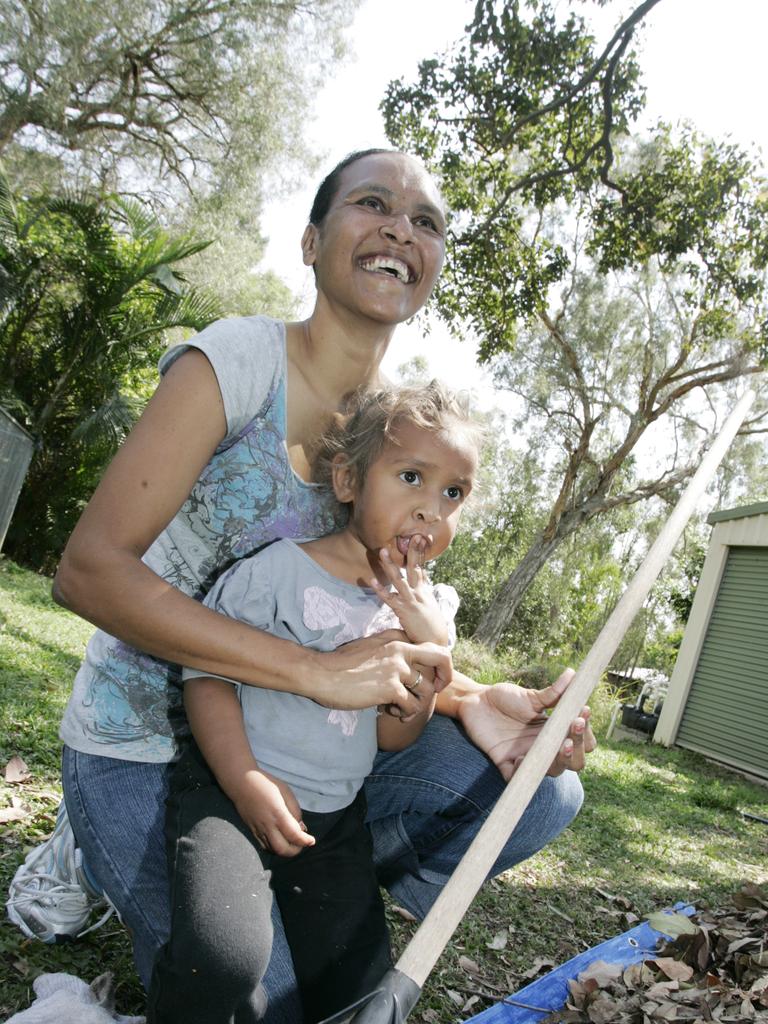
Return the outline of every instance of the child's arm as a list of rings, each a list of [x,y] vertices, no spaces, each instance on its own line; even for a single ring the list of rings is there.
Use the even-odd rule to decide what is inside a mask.
[[[409,640],[413,643],[431,642],[447,647],[451,638],[446,620],[436,601],[432,588],[421,565],[426,549],[426,541],[420,537],[413,537],[409,546],[406,561],[406,576],[402,576],[385,548],[380,553],[380,563],[394,589],[394,593],[375,579],[371,580],[371,586],[380,600],[395,612]]]
[[[408,550],[405,579],[394,565],[386,550],[381,550],[380,561],[395,590],[391,591],[372,580],[372,585],[381,601],[395,612],[409,639],[413,642],[419,636],[419,642],[431,641],[447,647],[451,640],[450,630],[421,565],[426,547],[424,538],[413,538]],[[434,684],[434,673],[427,668],[418,685],[410,690],[419,700],[423,709],[405,718],[383,713],[377,720],[377,742],[381,750],[400,750],[408,746],[418,738],[434,712],[437,694]]]
[[[261,770],[252,753],[245,730],[241,708],[234,685],[222,679],[207,677],[193,677],[184,682],[184,704],[193,735],[205,759],[222,789],[232,801],[241,817],[262,847],[282,856],[294,856],[307,846],[314,845],[314,838],[307,834],[301,821],[301,810],[290,787],[284,782]]]

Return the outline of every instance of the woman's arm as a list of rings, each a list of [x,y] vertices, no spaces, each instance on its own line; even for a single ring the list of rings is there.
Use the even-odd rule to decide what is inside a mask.
[[[193,349],[179,358],[168,371],[138,422],[113,460],[67,544],[54,585],[55,600],[140,650],[175,663],[184,664],[248,683],[297,693],[336,707],[362,707],[394,702],[408,715],[419,708],[401,682],[413,678],[412,661],[435,666],[445,678],[450,678],[450,661],[444,651],[431,645],[412,646],[391,633],[356,642],[332,654],[318,654],[215,613],[163,580],[140,560],[144,553],[177,512],[226,432],[225,414],[216,377],[205,355]]]
[[[431,718],[435,708],[436,694],[432,685],[423,675],[417,688],[417,695],[422,709],[416,714],[403,718],[386,713],[380,714],[377,720],[377,745],[381,750],[392,751],[402,750],[417,740]]]

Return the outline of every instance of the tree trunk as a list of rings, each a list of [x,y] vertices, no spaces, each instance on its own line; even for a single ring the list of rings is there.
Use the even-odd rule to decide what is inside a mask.
[[[483,614],[474,633],[473,638],[493,650],[497,647],[527,589],[542,567],[571,531],[558,532],[546,540],[542,532],[538,535],[522,559],[501,587]]]

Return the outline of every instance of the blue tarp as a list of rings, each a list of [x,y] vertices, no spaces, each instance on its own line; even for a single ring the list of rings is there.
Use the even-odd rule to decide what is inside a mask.
[[[565,1005],[569,993],[568,982],[576,977],[597,961],[620,965],[624,968],[646,959],[652,959],[656,954],[657,942],[663,934],[645,922],[622,934],[593,947],[554,969],[513,995],[507,998],[516,1002],[502,1001],[467,1020],[481,1024],[534,1024]],[[690,916],[695,912],[692,906],[681,903],[674,906],[674,911]]]

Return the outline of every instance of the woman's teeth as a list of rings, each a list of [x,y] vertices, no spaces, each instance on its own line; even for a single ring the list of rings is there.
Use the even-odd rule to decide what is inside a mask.
[[[372,272],[385,272],[392,276],[394,276],[403,283],[408,284],[411,278],[410,270],[405,262],[391,257],[372,257],[361,262],[361,265],[364,270]]]

